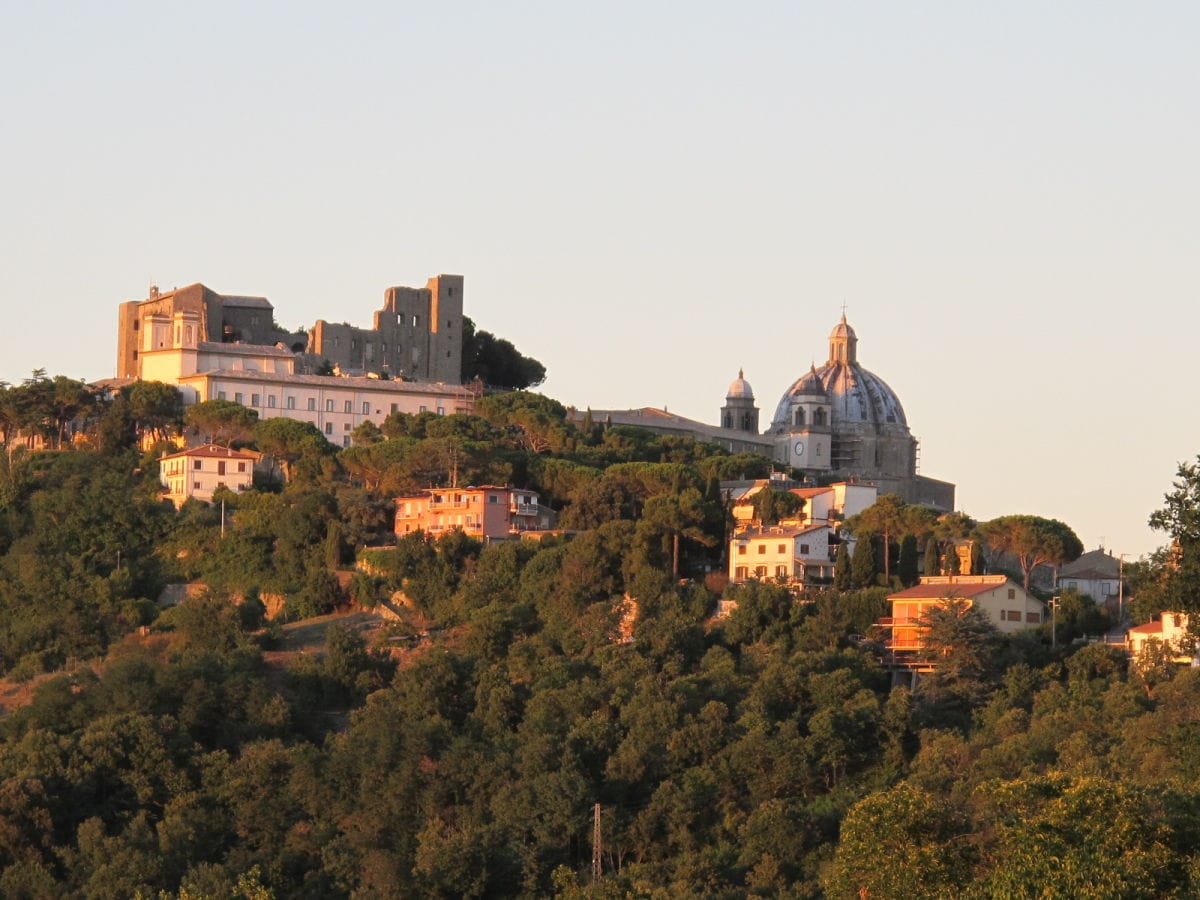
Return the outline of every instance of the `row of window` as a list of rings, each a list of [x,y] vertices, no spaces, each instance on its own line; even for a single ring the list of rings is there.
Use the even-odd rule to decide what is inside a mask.
[[[791,576],[786,565],[777,565],[775,568],[775,573],[774,577],[780,580],[786,580]],[[735,580],[742,581],[746,580],[749,576],[749,568],[745,566],[740,566],[735,568]],[[758,579],[765,579],[768,575],[768,566],[758,566],[754,568],[753,576]]]
[[[178,474],[183,472],[185,467],[185,459],[180,458],[167,461],[164,467],[164,474],[169,475]],[[222,475],[226,473],[227,460],[217,460],[217,474]],[[196,471],[202,471],[204,467],[202,459],[197,458],[192,460],[192,469]],[[237,471],[244,474],[247,470],[247,463],[244,461],[237,461]]]
[[[260,393],[251,393],[249,407],[258,408],[262,406]],[[336,400],[326,398],[324,408],[325,412],[332,413],[336,411]],[[277,399],[275,395],[266,395],[266,409],[272,409],[277,408]],[[346,414],[353,414],[353,401],[345,399],[342,403],[342,412]],[[292,410],[296,409],[296,398],[292,396],[286,396],[284,409]],[[371,405],[369,401],[362,401],[360,411],[361,415],[367,416],[371,414]],[[307,410],[313,412],[317,411],[317,399],[310,396],[307,400]],[[241,392],[234,392],[233,402],[245,406],[245,395]],[[218,391],[217,400],[228,400],[226,391]],[[391,402],[389,412],[394,413],[399,411],[399,404]],[[444,407],[437,406],[437,415],[445,415],[446,411]],[[419,412],[423,413],[428,411],[428,406],[420,405]]]
[[[810,544],[802,543],[798,545],[798,552],[802,554],[808,554],[810,551]],[[765,555],[768,549],[766,544],[761,543],[756,545],[758,555]],[[776,552],[780,555],[788,553],[787,544],[778,544]],[[747,551],[747,545],[743,544],[738,544],[738,555],[746,555]]]
[[[1022,611],[1018,610],[1001,610],[1001,620],[1005,621],[1022,622]],[[1037,624],[1041,622],[1041,617],[1040,613],[1034,612],[1028,612],[1024,614],[1024,621],[1027,623]]]

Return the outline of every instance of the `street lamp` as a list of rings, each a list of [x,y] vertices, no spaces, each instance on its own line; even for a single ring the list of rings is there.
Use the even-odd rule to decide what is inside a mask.
[[[1061,598],[1060,594],[1050,597],[1049,603],[1052,614],[1052,649],[1056,649],[1057,644],[1056,621],[1056,614]]]

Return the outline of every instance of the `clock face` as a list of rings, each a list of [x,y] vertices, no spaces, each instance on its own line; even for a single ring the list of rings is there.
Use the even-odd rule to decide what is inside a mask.
[[[803,441],[797,441],[794,446],[795,451],[797,455],[802,455],[805,449],[805,445]]]

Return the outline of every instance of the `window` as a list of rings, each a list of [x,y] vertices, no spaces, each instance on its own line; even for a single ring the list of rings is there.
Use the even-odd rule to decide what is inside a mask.
[[[244,404],[244,395],[240,392],[235,392],[234,398],[234,402],[238,404]]]
[[[782,580],[787,578],[788,574],[787,567],[784,565],[776,565],[776,577]]]
[[[1037,624],[1041,622],[1040,614],[1036,612],[1027,612],[1026,615],[1026,622],[1028,623]]]
[[[246,462],[238,462],[238,472],[243,474],[246,470]]]
[[[310,411],[316,411],[316,398],[309,397],[307,403],[307,409]]]
[[[193,481],[193,490],[199,490],[201,486],[199,481],[195,481],[194,483]]]
[[[226,473],[226,461],[218,461],[217,468],[217,474],[220,476],[224,476]]]
[[[217,398],[217,399],[221,400],[225,400],[226,398],[226,393],[223,391],[218,391]]]
[[[251,406],[256,408],[260,406],[260,395],[256,393],[251,395]]]
[[[332,423],[329,422],[325,423],[324,432],[327,435],[332,435],[333,431]]]
[[[267,407],[272,409],[276,407],[276,399],[274,395],[269,395],[267,399]]]
[[[349,432],[351,429],[351,423],[349,422],[345,422],[343,428],[344,432]]]
[[[419,327],[419,316],[413,314],[412,321],[412,327]]]
[[[799,427],[803,427],[805,424],[805,411],[802,409],[796,409],[794,417],[794,426]]]
[[[498,503],[498,497],[494,494],[488,496],[488,503]]]
[[[325,412],[333,412],[334,408],[334,401],[331,399],[327,399],[325,405]]]
[[[351,443],[351,438],[348,436],[343,436],[343,447],[349,447]]]
[[[198,459],[193,461],[193,470],[202,470],[202,461]]]
[[[370,415],[370,405],[369,401],[363,401],[361,409],[363,415]]]
[[[398,412],[398,403],[390,403],[390,413],[394,413]]]
[[[344,400],[344,413],[348,414],[352,413],[352,400]]]
[[[777,554],[786,554],[787,550],[786,544],[779,544],[777,547]]]
[[[799,549],[801,554],[805,554],[805,555],[809,554],[810,550],[808,544],[801,543]]]
[[[745,580],[748,574],[748,570],[746,566],[740,566],[735,568],[735,579],[740,580]]]
[[[419,413],[423,413],[427,412],[427,406],[423,405],[422,404],[419,408]]]
[[[767,573],[767,566],[757,566],[755,569],[755,578],[765,578]]]
[[[765,544],[761,544],[757,546],[757,552],[761,555],[765,555],[767,548]]]
[[[437,407],[437,415],[441,416],[446,414],[445,413],[445,407]]]
[[[1015,599],[1016,595],[1015,588],[1008,588],[1007,595],[1008,599]]]

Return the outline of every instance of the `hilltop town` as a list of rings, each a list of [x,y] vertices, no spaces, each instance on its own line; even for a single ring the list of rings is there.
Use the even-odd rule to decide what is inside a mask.
[[[798,897],[1035,896],[1050,881],[1061,896],[1186,896],[1200,891],[1195,725],[1200,691],[1192,608],[1200,594],[1200,465],[1182,463],[1153,525],[1165,550],[1141,561],[1084,545],[1068,523],[1019,510],[982,522],[955,507],[955,485],[919,472],[919,447],[896,392],[858,362],[858,334],[843,315],[828,337],[828,358],[788,385],[764,432],[753,389],[740,371],[711,425],[654,409],[573,409],[535,391],[545,367],[465,315],[463,276],[438,274],[421,288],[388,287],[369,328],[320,320],[303,332],[279,328],[271,301],[194,285],[118,304],[115,377],[91,385],[40,371],[0,390],[0,822],[0,894],[7,896],[783,896]]]

